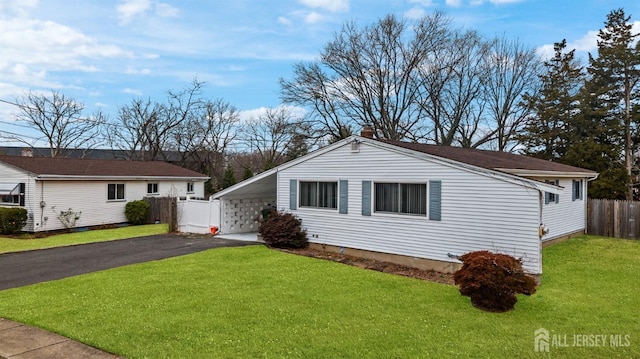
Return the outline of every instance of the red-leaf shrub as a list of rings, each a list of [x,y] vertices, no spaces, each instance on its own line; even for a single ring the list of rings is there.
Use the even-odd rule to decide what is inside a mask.
[[[262,236],[262,240],[270,246],[284,248],[302,248],[306,247],[308,243],[306,233],[307,232],[301,229],[301,221],[292,214],[290,213],[282,213],[276,210],[272,210],[259,228],[259,232]]]
[[[461,294],[470,297],[472,305],[483,310],[498,312],[503,312],[513,309],[517,300],[516,293],[530,295],[536,292],[536,283],[533,278],[525,274],[522,265],[522,259],[517,259],[511,256],[487,251],[478,251],[465,254],[458,258],[463,262],[462,268],[454,273],[454,283],[458,285]]]

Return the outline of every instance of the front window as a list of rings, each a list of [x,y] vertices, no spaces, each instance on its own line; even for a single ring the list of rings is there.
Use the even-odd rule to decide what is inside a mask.
[[[158,183],[148,183],[147,186],[147,194],[158,194]]]
[[[194,193],[194,183],[192,182],[187,182],[187,193]]]
[[[300,207],[306,207],[336,209],[337,209],[337,182],[310,182],[300,181],[300,190],[301,194],[300,199]]]
[[[123,183],[118,183],[116,184],[108,184],[108,192],[107,199],[110,200],[124,200],[125,198],[125,184]]]
[[[426,209],[427,205],[426,201],[427,193],[426,184],[388,183],[375,183],[375,211],[385,213],[409,214],[426,216]]]

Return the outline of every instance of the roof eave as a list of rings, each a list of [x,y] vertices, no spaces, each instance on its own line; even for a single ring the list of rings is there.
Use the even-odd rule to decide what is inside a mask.
[[[522,177],[550,178],[596,178],[599,174],[596,172],[574,171],[550,171],[518,169],[500,168],[495,168],[496,171],[499,171]]]
[[[91,176],[69,175],[53,175],[41,174],[36,177],[36,180],[43,181],[59,181],[63,180],[72,181],[87,181],[122,180],[128,181],[139,180],[181,180],[204,181],[210,179],[210,177],[186,176]]]

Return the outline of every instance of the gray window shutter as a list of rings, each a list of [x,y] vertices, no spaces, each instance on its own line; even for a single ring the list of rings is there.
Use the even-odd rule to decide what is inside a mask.
[[[576,196],[576,188],[578,184],[578,181],[574,180],[572,180],[572,201],[575,201],[577,199]]]
[[[362,215],[365,216],[371,216],[371,185],[372,185],[371,181],[362,181]]]
[[[339,213],[342,214],[347,214],[348,212],[348,180],[340,180],[339,183]]]
[[[555,203],[559,203],[559,194],[556,194],[555,197]],[[555,183],[556,186],[559,186],[559,180],[556,180]]]
[[[429,182],[429,220],[440,221],[441,219],[441,180],[433,180]]]
[[[291,210],[296,210],[297,208],[297,180],[291,178],[290,183],[290,206],[289,206]]]
[[[545,192],[545,206],[547,203],[548,205],[550,201],[550,197],[551,193],[549,192]]]
[[[583,194],[584,190],[583,185],[583,180],[580,180],[579,183],[579,188],[580,186],[579,193],[579,199],[582,200],[583,200]]]

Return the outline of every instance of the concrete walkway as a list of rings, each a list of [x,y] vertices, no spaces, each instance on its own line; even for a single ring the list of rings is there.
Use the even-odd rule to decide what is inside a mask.
[[[101,359],[107,359],[122,358],[115,355],[101,351],[97,349],[50,332],[23,324],[0,318],[0,358],[5,359],[78,359],[82,358]]]

